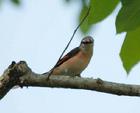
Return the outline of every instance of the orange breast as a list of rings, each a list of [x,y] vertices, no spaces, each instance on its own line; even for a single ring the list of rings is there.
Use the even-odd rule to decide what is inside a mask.
[[[92,55],[85,54],[81,52],[80,51],[77,55],[71,58],[62,64],[54,70],[52,74],[57,75],[67,74],[68,75],[76,75],[81,73],[87,66],[90,60]]]

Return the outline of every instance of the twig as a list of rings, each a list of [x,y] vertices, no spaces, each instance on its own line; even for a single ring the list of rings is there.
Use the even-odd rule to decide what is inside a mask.
[[[49,78],[53,72],[56,66],[60,60],[67,49],[73,39],[75,34],[79,28],[83,23],[85,21],[89,14],[90,10],[91,7],[89,7],[86,14],[81,21],[74,31],[70,39],[70,40],[65,48],[60,56],[58,60],[54,66],[50,71],[47,77],[48,80]]]

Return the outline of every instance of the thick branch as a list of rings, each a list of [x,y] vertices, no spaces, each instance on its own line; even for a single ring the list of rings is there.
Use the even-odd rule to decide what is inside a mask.
[[[118,95],[133,96],[140,96],[140,85],[121,84],[119,83],[110,82],[101,80],[101,79],[83,78],[78,77],[62,76],[51,76],[49,80],[47,80],[47,74],[43,75],[41,74],[37,74],[33,72],[32,71],[27,65],[26,62],[22,61],[18,63],[12,63],[0,78],[0,99],[2,99],[6,94],[13,86],[18,85],[22,87],[24,86],[43,87],[47,87],[64,88],[81,89],[97,91],[107,93]]]

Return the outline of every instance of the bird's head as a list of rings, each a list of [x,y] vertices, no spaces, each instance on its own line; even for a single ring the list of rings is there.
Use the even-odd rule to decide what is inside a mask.
[[[81,49],[86,52],[90,51],[89,50],[93,51],[94,40],[91,36],[87,36],[83,38],[80,45],[80,49]]]

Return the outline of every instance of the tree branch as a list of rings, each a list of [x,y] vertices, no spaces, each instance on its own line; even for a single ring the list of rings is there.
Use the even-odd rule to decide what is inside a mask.
[[[98,78],[99,79],[87,78],[76,77],[64,76],[51,76],[49,80],[46,80],[46,79],[48,75],[47,73],[43,75],[41,74],[37,74],[33,72],[32,71],[24,61],[20,61],[19,63],[12,62],[12,64],[8,67],[0,78],[0,99],[2,99],[8,92],[13,86],[18,85],[21,87],[25,86],[40,87],[47,87],[64,88],[81,89],[97,91],[116,95],[133,96],[140,96],[140,85],[136,85],[126,84],[116,83],[112,82],[104,81]]]

